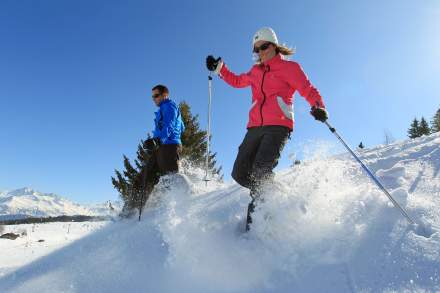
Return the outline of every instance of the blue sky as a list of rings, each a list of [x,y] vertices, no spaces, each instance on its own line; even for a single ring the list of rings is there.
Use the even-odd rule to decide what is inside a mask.
[[[122,154],[134,159],[137,143],[152,130],[155,107],[150,99],[152,86],[159,83],[167,84],[175,101],[188,101],[194,114],[199,114],[202,126],[207,124],[207,72],[203,64],[207,54],[221,56],[232,70],[238,73],[247,71],[253,65],[251,37],[261,26],[270,26],[275,30],[280,41],[297,49],[292,59],[300,63],[312,82],[321,92],[330,115],[330,121],[351,146],[357,146],[361,140],[367,147],[383,143],[385,130],[398,140],[406,138],[406,132],[412,118],[424,116],[429,120],[440,105],[440,2],[436,1],[215,1],[63,1],[57,0],[25,1],[2,0],[0,7],[0,190],[29,186],[44,192],[54,192],[79,202],[98,202],[118,197],[109,180],[115,169],[122,170]],[[237,149],[244,135],[250,101],[250,89],[233,89],[217,78],[213,80],[212,146],[228,180]],[[337,142],[329,131],[309,115],[309,106],[302,97],[296,95],[295,108],[296,128],[291,140],[284,150],[279,169],[289,165],[289,154],[295,153],[301,159],[303,147],[315,146],[317,141]]]

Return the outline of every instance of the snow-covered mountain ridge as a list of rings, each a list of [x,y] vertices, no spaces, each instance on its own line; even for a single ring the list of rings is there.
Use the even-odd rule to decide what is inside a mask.
[[[206,186],[203,172],[186,170],[186,176],[167,177],[158,185],[141,222],[131,219],[110,224],[93,234],[11,273],[0,279],[0,292],[248,292],[440,292],[440,133],[433,135],[361,151],[361,156],[390,192],[414,220],[433,224],[430,235],[419,235],[408,223],[351,157],[344,155],[311,159],[276,174],[276,183],[265,187],[264,201],[257,206],[250,233],[243,233],[246,207],[249,202],[248,190],[233,183],[209,182]]]
[[[26,187],[10,191],[5,191],[0,193],[0,219],[2,220],[32,217],[54,217],[63,215],[72,216],[76,215],[95,216],[107,215],[111,212],[107,204],[84,206],[52,193],[43,193]]]

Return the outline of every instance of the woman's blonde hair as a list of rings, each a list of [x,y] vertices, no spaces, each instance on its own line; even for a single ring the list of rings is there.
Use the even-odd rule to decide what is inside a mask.
[[[277,54],[282,54],[280,55],[286,56],[285,59],[288,59],[288,57],[293,55],[295,52],[295,48],[291,48],[284,44],[278,44],[270,43],[276,47],[275,49]],[[261,60],[258,55],[254,60],[255,60],[257,64],[261,64]]]
[[[276,47],[276,52],[281,54],[285,56],[290,56],[294,54],[295,53],[295,49],[293,48],[291,48],[284,44],[280,45],[275,45]]]

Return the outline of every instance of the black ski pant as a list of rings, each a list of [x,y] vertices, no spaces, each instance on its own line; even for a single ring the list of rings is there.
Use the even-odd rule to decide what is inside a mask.
[[[163,175],[171,173],[178,173],[180,155],[183,147],[179,144],[163,144],[158,148],[156,155],[156,160],[158,168],[160,174]]]
[[[273,170],[277,165],[282,150],[290,135],[290,129],[283,126],[263,126],[249,128],[242,143],[239,147],[238,154],[233,167],[232,176],[235,181],[241,185],[251,190],[251,196],[254,197],[258,195],[259,186],[265,181],[273,178]]]
[[[146,189],[148,194],[152,191],[153,188],[159,181],[160,176],[172,173],[177,173],[179,168],[179,161],[182,148],[181,144],[163,144],[151,155],[146,165],[143,170],[142,178],[144,186],[144,189]]]

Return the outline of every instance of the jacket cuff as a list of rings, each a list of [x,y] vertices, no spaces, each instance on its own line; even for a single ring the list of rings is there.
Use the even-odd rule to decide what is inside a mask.
[[[224,64],[222,60],[221,59],[217,66],[214,72],[219,75],[222,68],[223,68],[223,64]]]

